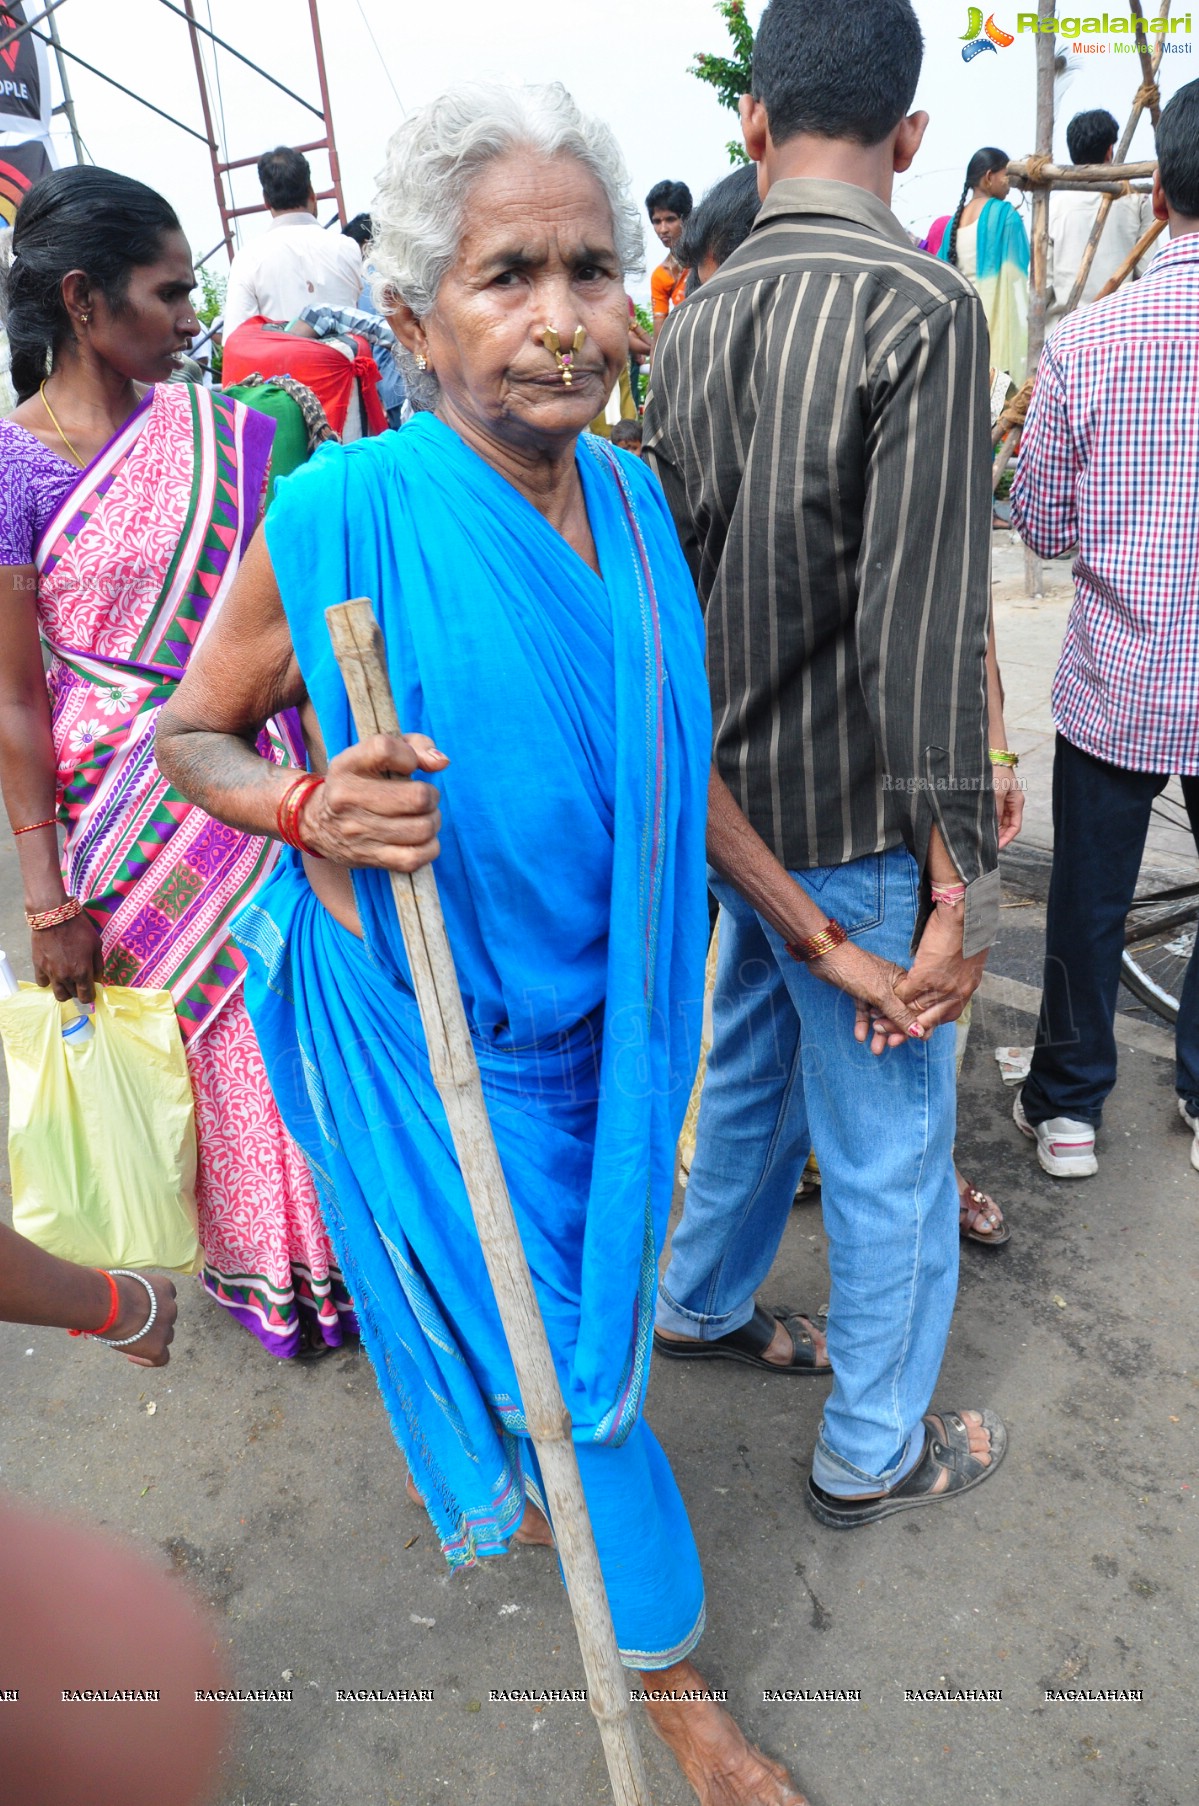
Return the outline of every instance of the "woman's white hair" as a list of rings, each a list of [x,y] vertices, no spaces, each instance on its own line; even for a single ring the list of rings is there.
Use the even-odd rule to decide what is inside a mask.
[[[371,209],[372,237],[369,253],[376,302],[385,308],[401,298],[419,318],[432,310],[441,281],[457,257],[471,185],[492,160],[528,148],[547,158],[572,156],[597,178],[611,209],[615,247],[625,272],[643,267],[643,241],[640,217],[630,198],[627,168],[613,132],[605,123],[583,114],[561,83],[512,87],[485,82],[459,85],[406,119],[389,141],[386,162]]]

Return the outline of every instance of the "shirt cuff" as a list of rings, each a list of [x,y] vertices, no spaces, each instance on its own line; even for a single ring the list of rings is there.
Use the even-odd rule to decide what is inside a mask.
[[[992,947],[998,935],[1001,882],[999,870],[995,869],[982,875],[967,884],[964,904],[962,953],[964,958],[970,958]]]

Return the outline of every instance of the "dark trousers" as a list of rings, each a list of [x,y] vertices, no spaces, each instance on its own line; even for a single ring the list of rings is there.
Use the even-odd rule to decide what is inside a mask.
[[[1054,854],[1049,894],[1042,1001],[1031,1071],[1022,1093],[1026,1117],[1032,1125],[1062,1116],[1099,1126],[1103,1105],[1116,1082],[1117,1054],[1114,1025],[1126,916],[1134,894],[1153,803],[1169,781],[1169,775],[1124,770],[1082,752],[1059,734],[1056,741],[1053,780]],[[1191,956],[1183,988],[1176,1034],[1177,1090],[1192,1111],[1199,1110],[1199,955]],[[1199,849],[1199,776],[1181,779],[1192,830]]]

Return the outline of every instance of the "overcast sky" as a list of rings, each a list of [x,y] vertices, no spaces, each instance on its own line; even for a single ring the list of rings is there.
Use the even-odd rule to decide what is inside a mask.
[[[401,116],[461,79],[562,80],[585,108],[609,120],[623,145],[637,197],[663,176],[684,179],[697,195],[729,169],[724,142],[737,133],[736,120],[687,69],[695,52],[727,49],[723,25],[709,0],[574,0],[568,7],[539,0],[322,0],[321,12],[332,109],[348,210],[368,209],[386,138]],[[894,206],[904,224],[920,228],[955,205],[969,154],[986,143],[1020,156],[1034,148],[1033,38],[1022,34],[1010,48],[962,64],[960,37],[968,25],[966,0],[916,0],[927,41],[918,103],[932,118],[919,162],[897,185]],[[198,258],[219,240],[220,230],[206,148],[77,67],[69,65],[81,132],[91,158],[157,186],[176,205]],[[68,0],[56,13],[64,45],[196,129],[203,126],[185,23],[157,0]],[[319,101],[305,0],[195,0],[197,17],[300,94]],[[216,126],[230,158],[251,156],[278,142],[302,143],[320,134],[317,120],[226,54],[217,52],[220,92]],[[1065,123],[1084,107],[1109,106],[1123,126],[1140,76],[1136,57],[1108,54],[1083,56],[1059,88],[1058,155],[1065,156]],[[1164,94],[1199,75],[1199,52],[1167,58],[1161,79]],[[239,178],[238,202],[258,200],[252,170]],[[1152,156],[1152,135],[1146,118],[1132,154]],[[1015,7],[1002,0],[997,22],[1015,30]],[[61,161],[71,161],[70,142],[60,119]],[[313,154],[319,187],[328,179],[323,157]],[[632,278],[630,291],[644,296],[648,281]],[[647,258],[656,263],[656,242],[647,234]],[[262,229],[253,217],[241,229],[248,236]],[[750,0],[754,22],[763,8]],[[43,1],[27,0],[28,15]]]

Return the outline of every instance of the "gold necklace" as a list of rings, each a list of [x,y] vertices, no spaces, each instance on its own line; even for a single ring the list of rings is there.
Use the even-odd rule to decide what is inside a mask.
[[[47,414],[59,437],[76,463],[81,468],[86,468],[86,462],[79,454],[63,430],[52,409],[45,392],[46,387],[44,379],[40,386],[39,392]]]

